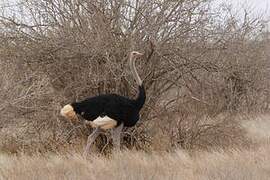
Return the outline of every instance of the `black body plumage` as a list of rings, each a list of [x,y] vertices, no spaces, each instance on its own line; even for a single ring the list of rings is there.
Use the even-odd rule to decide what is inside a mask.
[[[88,98],[82,101],[73,103],[71,104],[77,114],[80,114],[83,118],[87,120],[92,121],[99,117],[107,116],[117,121],[118,125],[122,123],[127,127],[130,127],[135,125],[139,119],[139,113],[145,102],[146,97],[145,90],[142,84],[139,88],[139,96],[135,99],[130,99],[126,97],[115,94],[110,94],[100,95],[93,97]]]

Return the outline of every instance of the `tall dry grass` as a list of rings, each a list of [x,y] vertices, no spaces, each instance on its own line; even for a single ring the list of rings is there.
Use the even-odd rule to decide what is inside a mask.
[[[52,180],[65,179],[76,179],[81,180],[85,179],[94,180],[99,179],[104,180],[108,179],[127,180],[142,180],[146,179],[165,180],[177,180],[181,179],[194,180],[264,180],[268,180],[270,175],[270,146],[269,142],[270,136],[266,129],[270,127],[270,122],[269,115],[265,115],[259,117],[248,119],[241,118],[241,124],[246,130],[249,136],[253,137],[254,146],[248,149],[244,148],[230,148],[225,150],[218,148],[208,151],[195,151],[177,150],[173,152],[148,152],[124,150],[120,152],[114,152],[108,156],[103,156],[99,154],[92,153],[88,159],[83,158],[80,152],[77,148],[72,151],[57,153],[47,153],[43,154],[37,153],[30,156],[23,153],[15,155],[0,153],[0,179],[11,180],[19,179],[21,180],[48,179]]]
[[[75,153],[63,155],[49,155],[51,154],[43,155],[28,156],[22,155],[14,156],[10,156],[3,154],[0,155],[0,178],[7,180],[19,179],[21,180],[48,179],[52,180],[67,179],[84,179],[93,180],[100,179],[104,180],[108,179],[127,180],[143,180],[147,179],[164,180],[177,180],[181,179],[192,180],[245,180],[268,180],[270,175],[270,146],[266,145],[254,150],[232,150],[228,152],[221,151],[205,152],[200,152],[190,155],[187,152],[179,150],[173,153],[147,153],[135,151],[126,151],[115,153],[109,158],[94,155],[88,160],[83,159],[81,155]]]

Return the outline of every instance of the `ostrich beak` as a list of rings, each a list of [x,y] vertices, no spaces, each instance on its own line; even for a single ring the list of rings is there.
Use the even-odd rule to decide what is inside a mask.
[[[141,53],[138,52],[137,55],[139,56],[143,56],[145,54]]]

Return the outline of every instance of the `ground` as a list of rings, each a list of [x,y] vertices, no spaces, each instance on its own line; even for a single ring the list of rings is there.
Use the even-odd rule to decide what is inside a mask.
[[[269,138],[270,116],[259,116],[251,120],[244,120],[242,124],[247,131],[248,135],[252,137],[254,142],[256,141],[255,146],[250,148],[242,148],[224,150],[216,149],[210,152],[200,151],[189,153],[187,151],[177,150],[174,152],[153,152],[149,153],[134,151],[128,151],[116,152],[109,157],[94,154],[86,161],[79,152],[73,152],[62,154],[37,154],[32,156],[24,155],[16,155],[0,154],[0,179],[18,179],[22,180],[39,179],[84,179],[93,180],[97,179],[104,180],[108,179],[127,180],[125,179],[134,180],[150,179],[157,180],[177,180],[181,179],[194,180],[230,180],[234,179],[241,180],[268,180],[270,176],[270,147]]]

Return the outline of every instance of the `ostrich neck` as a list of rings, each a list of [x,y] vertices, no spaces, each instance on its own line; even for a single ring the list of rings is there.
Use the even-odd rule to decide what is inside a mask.
[[[135,63],[135,59],[133,55],[131,54],[130,56],[129,63],[131,70],[131,71],[136,82],[140,87],[142,84],[142,80],[140,78],[136,69]]]

